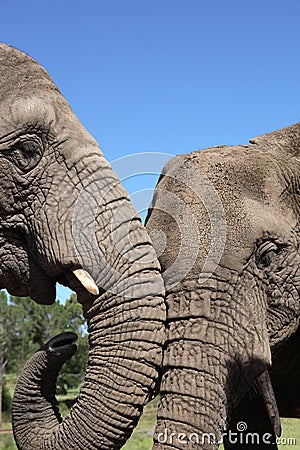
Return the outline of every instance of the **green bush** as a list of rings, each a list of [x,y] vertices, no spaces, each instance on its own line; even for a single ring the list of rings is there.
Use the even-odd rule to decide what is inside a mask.
[[[7,383],[4,383],[2,393],[2,410],[4,414],[5,417],[10,416],[11,416],[12,406],[12,397],[10,392],[6,384]]]

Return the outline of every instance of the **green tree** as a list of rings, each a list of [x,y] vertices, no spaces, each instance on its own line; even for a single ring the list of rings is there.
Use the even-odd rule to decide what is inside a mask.
[[[56,302],[52,305],[48,306],[36,304],[33,300],[28,297],[18,297],[12,296],[8,297],[4,291],[0,291],[0,390],[2,389],[4,368],[8,374],[15,374],[19,373],[25,363],[35,351],[51,338],[63,331],[72,331],[78,335],[78,350],[72,359],[65,364],[59,377],[58,384],[61,392],[69,388],[77,388],[82,380],[85,371],[88,348],[88,339],[86,331],[86,322],[82,315],[82,309],[73,293],[63,306],[63,304]]]
[[[88,338],[85,318],[83,318],[81,305],[77,301],[76,295],[72,294],[66,301],[64,307],[67,321],[64,330],[73,332],[78,335],[77,350],[76,354],[63,366],[58,380],[58,384],[61,390],[68,388],[77,388],[82,381],[86,370],[88,350]]]

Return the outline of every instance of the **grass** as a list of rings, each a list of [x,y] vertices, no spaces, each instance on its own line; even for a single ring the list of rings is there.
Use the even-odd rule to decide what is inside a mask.
[[[155,399],[146,406],[143,414],[133,434],[126,444],[123,446],[122,450],[152,450],[152,438],[154,430],[157,406],[157,399]],[[282,419],[283,433],[282,439],[288,439],[292,438],[296,441],[288,444],[288,441],[283,441],[283,445],[277,446],[281,450],[300,450],[300,419]],[[17,450],[17,446],[16,448],[12,434],[0,435],[0,450]],[[11,428],[11,423],[4,423],[4,428]],[[64,401],[70,399],[69,395],[65,398],[60,399]],[[221,445],[219,450],[223,448]]]
[[[155,399],[145,407],[144,412],[139,422],[132,435],[125,445],[122,448],[122,450],[147,450],[152,448],[153,442],[153,434],[155,425],[158,399]]]
[[[279,446],[280,449],[285,450],[283,449],[290,450],[299,450],[300,448],[300,419],[282,419],[282,423],[283,433],[281,439],[282,439],[282,445]],[[295,439],[295,443],[291,444],[287,444],[289,443],[283,441],[285,439],[292,439],[290,438]]]
[[[14,439],[12,434],[0,434],[0,450],[17,450],[17,448],[14,442]],[[4,422],[3,425],[3,429],[10,429],[11,427],[11,423]]]

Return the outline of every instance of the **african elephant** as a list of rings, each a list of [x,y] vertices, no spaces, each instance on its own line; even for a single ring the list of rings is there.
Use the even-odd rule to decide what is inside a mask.
[[[165,316],[164,287],[157,258],[146,232],[124,189],[94,140],[81,124],[45,70],[35,61],[23,53],[5,44],[0,44],[0,168],[1,172],[0,193],[0,288],[5,288],[15,296],[31,296],[37,303],[52,304],[56,296],[56,281],[75,289],[88,323],[90,345],[87,372],[77,401],[67,418],[61,424],[56,410],[50,408],[46,413],[32,401],[36,393],[30,383],[26,385],[27,396],[23,397],[23,405],[14,405],[14,434],[19,449],[47,449],[51,450],[90,449],[119,449],[132,431],[145,405],[154,392],[161,363]],[[49,376],[54,376],[50,371],[56,371],[50,365]]]
[[[269,448],[280,433],[280,421],[278,413],[291,417],[300,417],[300,338],[299,319],[300,261],[299,246],[300,122],[286,128],[252,139],[249,145],[216,147],[179,156],[167,163],[158,182],[146,222],[146,227],[159,256],[166,288],[167,324],[167,338],[163,360],[161,392],[154,449],[216,449],[226,429],[227,433],[224,439],[226,448]],[[259,434],[258,442],[245,439],[246,428]]]

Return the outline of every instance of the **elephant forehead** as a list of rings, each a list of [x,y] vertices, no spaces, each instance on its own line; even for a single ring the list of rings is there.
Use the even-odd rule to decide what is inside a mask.
[[[41,98],[37,97],[30,96],[30,98],[17,98],[11,106],[11,114],[22,114],[22,117],[26,116],[31,117],[36,117],[42,114],[43,115],[52,113],[52,117],[54,117],[54,112],[52,107],[43,100]]]
[[[229,214],[235,215],[242,206],[245,199],[250,198],[265,204],[273,203],[274,199],[280,197],[286,186],[284,178],[280,176],[279,164],[271,154],[256,151],[248,147],[223,147],[216,149],[209,149],[192,153],[188,155],[180,155],[169,162],[164,169],[162,177],[158,184],[158,189],[172,192],[186,203],[199,210],[206,209],[213,204],[218,204],[217,197]]]
[[[47,123],[49,126],[55,121],[56,117],[55,111],[50,102],[40,97],[34,96],[30,97],[11,99],[1,103],[0,110],[0,140],[6,138],[6,135],[9,139],[9,134],[17,132],[20,129],[33,128],[34,131],[40,123],[45,127]]]
[[[286,182],[285,163],[280,161],[270,152],[248,146],[246,147],[226,147],[216,150],[212,149],[204,152],[197,152],[197,160],[200,168],[210,180],[222,203],[227,226],[227,245],[231,246],[236,245],[244,247],[252,247],[256,240],[264,233],[274,234],[285,239],[296,222],[296,217],[292,209],[283,198],[287,183]],[[198,223],[205,222],[203,218],[206,213],[202,205],[198,205]],[[210,202],[209,196],[206,200],[206,209]]]
[[[272,203],[261,202],[250,197],[244,197],[236,207],[234,213],[232,205],[226,213],[227,232],[226,235],[226,245],[224,255],[229,254],[231,257],[234,251],[239,255],[239,260],[246,260],[250,255],[254,249],[258,240],[264,237],[270,236],[281,242],[287,242],[291,237],[291,231],[295,228],[297,221],[292,210],[286,208],[276,200]]]
[[[191,173],[195,173],[195,181],[199,180],[199,172],[204,173],[211,181],[219,192],[226,191],[234,191],[240,195],[244,193],[253,196],[257,196],[260,198],[268,192],[268,188],[266,184],[269,179],[274,181],[277,177],[278,168],[274,156],[269,152],[258,149],[252,146],[241,146],[231,147],[223,146],[194,152],[186,156],[186,160],[190,166],[196,166],[198,173],[193,169],[189,169]]]
[[[257,240],[267,233],[275,235],[284,240],[288,238],[292,227],[296,223],[293,211],[281,198],[286,186],[285,178],[282,174],[283,168],[271,153],[259,151],[250,146],[245,147],[225,147],[200,151],[171,160],[166,166],[157,187],[151,207],[151,213],[147,225],[149,233],[159,229],[164,232],[167,245],[161,260],[164,266],[168,267],[170,259],[175,258],[184,242],[190,248],[186,252],[189,261],[192,247],[199,248],[197,261],[202,264],[211,252],[213,240],[216,247],[223,247],[223,260],[231,259],[227,265],[238,270],[253,251]]]

